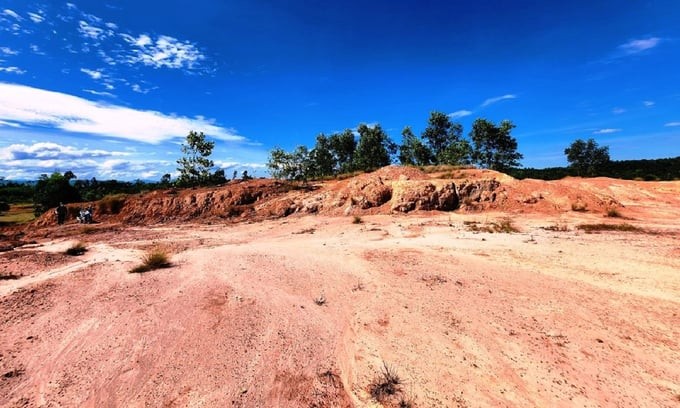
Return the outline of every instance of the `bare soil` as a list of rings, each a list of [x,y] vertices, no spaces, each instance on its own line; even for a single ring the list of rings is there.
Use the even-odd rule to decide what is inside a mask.
[[[59,228],[46,215],[26,228],[1,230],[0,242],[13,249],[0,252],[0,276],[14,276],[0,279],[0,407],[140,407],[144,406],[191,407],[390,407],[407,401],[416,407],[604,407],[678,407],[680,396],[680,182],[645,182],[571,178],[558,181],[514,180],[498,173],[469,170],[443,176],[386,168],[380,174],[380,182],[333,181],[300,188],[264,179],[223,188],[160,192],[128,198],[119,214],[94,213],[97,224],[84,226],[71,221]],[[495,199],[463,202],[457,211],[393,211],[391,200],[361,209],[371,194],[353,201],[357,184],[403,188],[429,181],[436,185],[496,179]],[[160,247],[170,255],[172,267],[139,274],[129,273],[148,250]],[[188,211],[210,193],[212,197],[238,197],[218,210]],[[393,394],[376,392],[385,364],[400,377]],[[581,224],[633,224],[637,230],[587,233],[578,228]],[[82,256],[68,257],[62,252],[79,241],[89,249]],[[280,202],[294,203],[292,213],[272,211]],[[517,232],[485,232],[509,222]],[[611,208],[617,209],[617,217],[606,217]]]

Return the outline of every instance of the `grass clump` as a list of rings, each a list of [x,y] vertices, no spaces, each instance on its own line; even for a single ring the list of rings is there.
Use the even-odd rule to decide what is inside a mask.
[[[475,232],[498,233],[514,233],[520,231],[515,227],[510,218],[504,218],[494,222],[481,224],[476,221],[464,221],[464,224],[469,231]]]
[[[126,199],[125,195],[121,194],[111,195],[106,196],[99,201],[98,206],[98,212],[102,214],[119,214],[123,207]]]
[[[620,212],[615,208],[609,208],[606,213],[607,217],[614,218],[621,218],[622,216]]]
[[[572,203],[571,206],[572,211],[579,212],[587,212],[587,204],[582,202],[574,202],[576,203]]]
[[[87,249],[84,243],[80,242],[79,242],[75,244],[74,244],[65,251],[66,256],[67,255],[74,256],[79,256],[83,254],[87,251]]]
[[[400,392],[402,383],[400,378],[396,371],[385,362],[383,362],[383,366],[381,370],[369,385],[369,391],[373,399],[381,403],[385,402],[386,400]]]
[[[158,269],[167,268],[171,266],[168,254],[164,250],[160,249],[155,249],[146,253],[142,260],[142,264],[137,266],[130,270],[130,273],[142,273]]]
[[[569,228],[567,224],[565,223],[555,223],[555,224],[541,228],[548,231],[559,232],[568,232]]]
[[[355,224],[362,224],[363,222],[362,218],[360,216],[354,215],[352,223]]]
[[[607,231],[633,232],[639,232],[643,231],[642,229],[633,225],[625,223],[621,224],[613,224],[600,223],[596,224],[582,224],[577,226],[577,228],[588,233]]]

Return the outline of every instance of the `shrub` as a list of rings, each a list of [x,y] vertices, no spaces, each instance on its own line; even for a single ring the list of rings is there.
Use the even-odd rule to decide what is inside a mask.
[[[633,225],[625,223],[623,224],[610,224],[600,223],[598,224],[582,224],[577,226],[577,228],[584,231],[588,233],[603,231],[615,231],[630,232],[643,231],[642,229]]]
[[[65,252],[65,254],[72,256],[78,256],[84,254],[87,250],[87,249],[84,243],[80,242],[79,242],[69,247]]]
[[[359,224],[363,223],[362,217],[354,215],[352,223],[355,224]]]
[[[615,208],[609,208],[607,211],[607,217],[616,218],[621,218],[622,216],[619,211]]]
[[[142,260],[142,264],[137,266],[130,270],[130,273],[142,273],[158,269],[167,268],[171,266],[168,254],[163,250],[159,249],[155,249],[146,253]]]
[[[383,402],[388,398],[400,392],[401,379],[393,368],[392,368],[385,362],[383,362],[383,366],[379,374],[374,379],[369,386],[369,391],[373,399],[379,402]]]
[[[99,201],[98,206],[98,212],[104,214],[119,214],[125,203],[125,196],[121,194],[116,195],[110,195],[105,197]]]
[[[556,224],[550,226],[544,227],[542,227],[542,229],[550,231],[559,232],[567,232],[569,231],[569,227],[565,224],[556,223]]]
[[[577,203],[572,203],[571,206],[572,211],[579,212],[586,212],[587,210],[587,204],[582,202],[575,202]]]

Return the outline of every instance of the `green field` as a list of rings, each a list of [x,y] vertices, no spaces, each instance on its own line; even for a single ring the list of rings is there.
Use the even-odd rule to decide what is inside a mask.
[[[29,203],[27,204],[11,204],[9,211],[0,214],[0,226],[5,225],[11,225],[25,223],[31,221],[35,218],[33,204]]]

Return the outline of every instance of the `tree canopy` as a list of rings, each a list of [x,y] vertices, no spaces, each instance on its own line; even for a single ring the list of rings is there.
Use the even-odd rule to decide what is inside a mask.
[[[211,171],[214,165],[213,161],[209,159],[215,144],[213,141],[208,141],[202,131],[198,133],[194,131],[190,131],[181,147],[183,156],[177,162],[179,166],[177,169],[180,173],[176,183],[180,186],[193,186],[206,185],[211,183]]]
[[[71,184],[71,180],[76,178],[75,174],[70,170],[63,173],[55,172],[48,176],[44,174],[40,176],[35,186],[33,202],[34,202],[34,211],[36,215],[40,215],[50,209],[58,206],[60,202],[66,203],[82,201],[78,190]]]
[[[433,111],[430,115],[427,126],[422,134],[422,139],[425,140],[434,157],[434,164],[445,164],[454,165],[469,164],[471,151],[470,145],[468,141],[464,139],[462,135],[463,131],[462,125],[455,123],[450,120],[449,116],[441,112]]]
[[[511,136],[511,131],[515,126],[511,121],[505,120],[497,126],[493,123],[485,119],[480,118],[474,121],[470,133],[470,138],[472,142],[472,161],[482,167],[494,170],[505,172],[512,168],[520,166],[519,161],[524,156],[517,151],[518,145],[516,139]]]
[[[598,175],[601,170],[610,162],[609,150],[608,146],[599,147],[597,142],[592,138],[585,141],[579,138],[563,151],[564,152],[570,165],[569,166],[578,176],[591,177]]]

